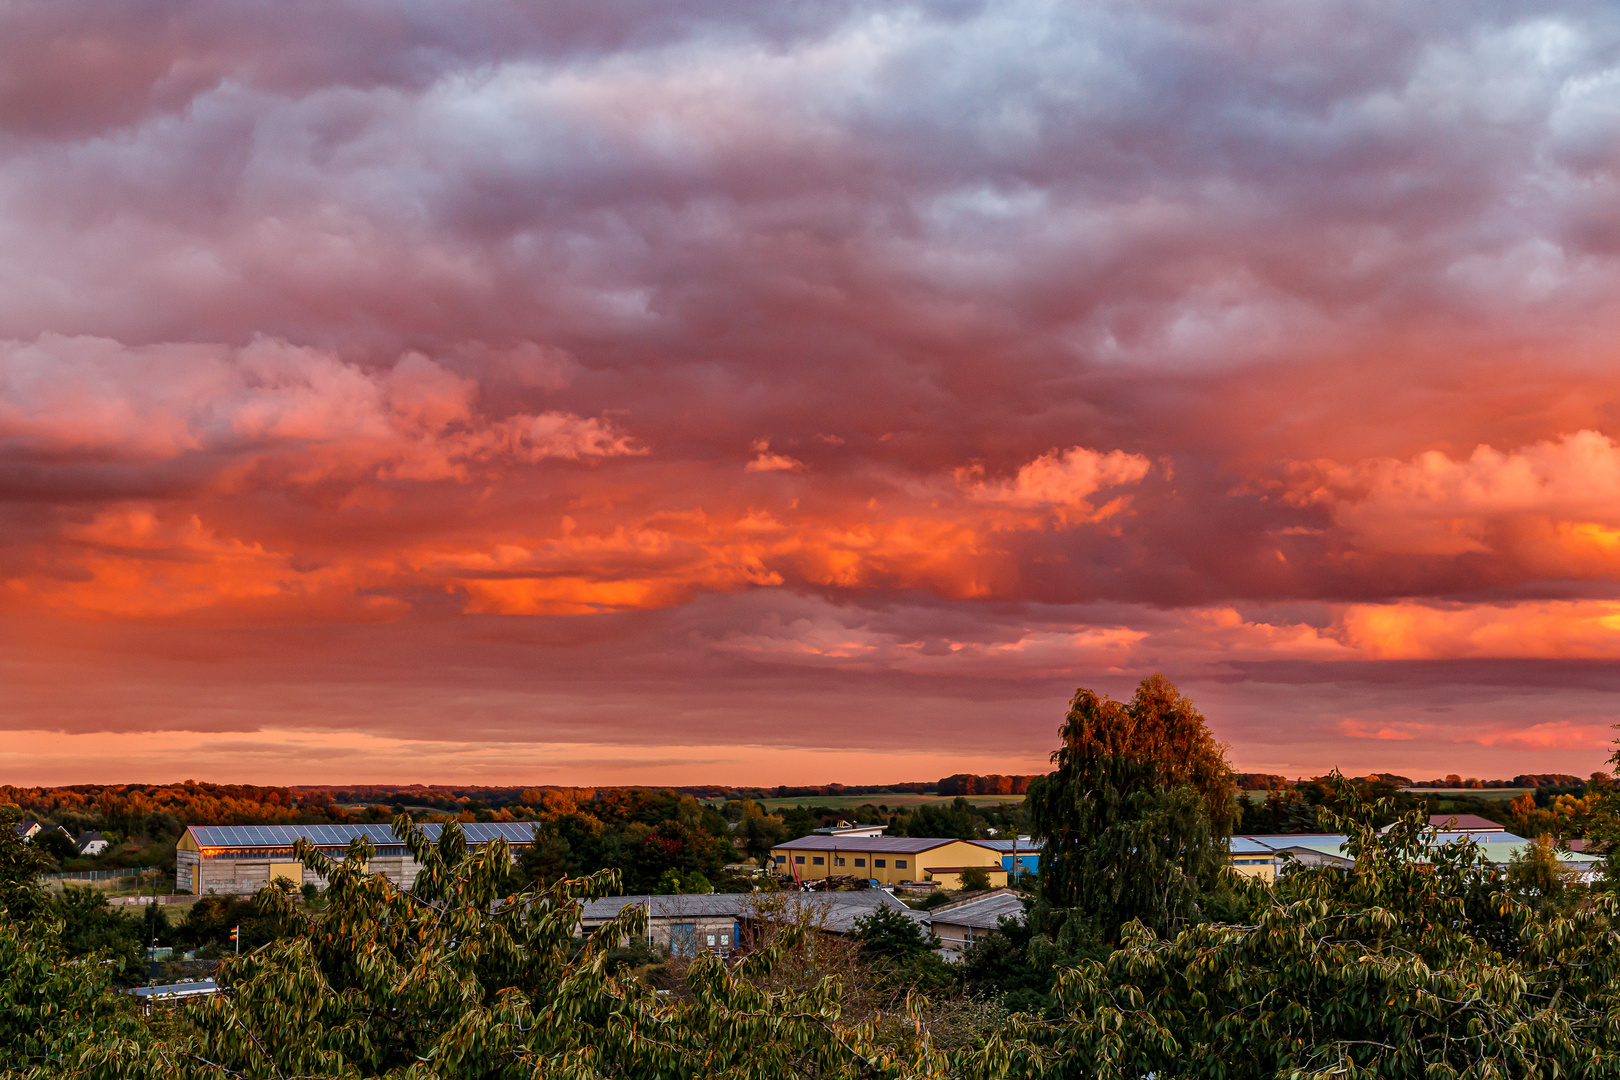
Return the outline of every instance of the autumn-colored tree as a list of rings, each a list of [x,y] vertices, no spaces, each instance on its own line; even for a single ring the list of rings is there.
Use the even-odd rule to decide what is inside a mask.
[[[1076,693],[1061,730],[1062,746],[1053,756],[1057,769],[1031,785],[1029,800],[1034,830],[1046,841],[1041,856],[1041,889],[1046,900],[1057,907],[1083,907],[1105,936],[1112,937],[1125,922],[1138,918],[1162,932],[1197,915],[1197,894],[1212,887],[1224,861],[1224,848],[1235,814],[1233,777],[1222,747],[1212,736],[1202,715],[1164,677],[1157,674],[1143,681],[1131,703],[1120,703],[1083,688]]]

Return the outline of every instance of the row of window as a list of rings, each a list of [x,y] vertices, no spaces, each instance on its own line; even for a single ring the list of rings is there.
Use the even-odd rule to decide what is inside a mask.
[[[895,869],[908,869],[908,861],[902,859],[895,859]],[[886,868],[886,859],[872,859],[873,868]],[[811,865],[825,865],[825,859],[821,856],[811,856]],[[866,867],[866,859],[856,857],[853,861],[855,867]],[[843,857],[834,857],[834,866],[845,866],[847,860]],[[794,863],[801,865],[805,864],[805,856],[794,856]],[[776,855],[776,861],[780,864],[785,864],[787,860],[787,855]]]

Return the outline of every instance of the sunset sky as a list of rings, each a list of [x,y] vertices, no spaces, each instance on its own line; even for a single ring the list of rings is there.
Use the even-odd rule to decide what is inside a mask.
[[[47,3],[24,0],[0,12],[0,704],[6,781],[858,783],[1042,770],[1076,686],[1122,695],[1157,670],[1194,698],[1240,770],[1496,776],[1605,767],[1620,682],[1620,16],[1612,3],[824,2]]]

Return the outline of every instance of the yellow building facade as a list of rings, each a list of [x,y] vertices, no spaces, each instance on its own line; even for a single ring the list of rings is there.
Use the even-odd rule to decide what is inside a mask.
[[[852,837],[811,835],[772,848],[770,860],[777,873],[799,881],[846,876],[878,881],[885,885],[932,880],[942,888],[959,889],[961,873],[971,866],[985,869],[993,886],[1005,886],[1007,876],[1000,851],[973,842],[949,838]]]

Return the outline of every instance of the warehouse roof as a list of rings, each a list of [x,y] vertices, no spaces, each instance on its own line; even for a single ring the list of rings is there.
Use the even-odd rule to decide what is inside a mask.
[[[1429,825],[1439,830],[1477,832],[1506,832],[1504,826],[1478,815],[1470,814],[1436,814],[1429,817]]]
[[[960,841],[954,838],[849,837],[812,835],[775,845],[772,850],[788,850],[843,851],[898,854],[919,853],[956,842],[979,843],[975,841]]]
[[[1017,841],[1009,840],[976,840],[971,842],[1005,853],[1010,854],[1014,851],[1015,845],[1019,854],[1037,854],[1044,846],[1043,840],[1025,838]]]
[[[312,825],[221,826],[191,826],[187,829],[199,847],[209,849],[230,848],[289,847],[299,839],[307,839],[319,847],[345,847],[355,838],[364,837],[376,845],[397,845],[402,843],[390,825],[377,824],[355,825],[318,824]],[[481,844],[501,837],[511,843],[531,843],[533,838],[534,823],[462,823],[460,827],[470,843]],[[420,824],[421,828],[429,840],[436,841],[442,829],[441,824]]]
[[[999,890],[986,895],[941,906],[928,913],[929,921],[934,924],[957,925],[985,929],[995,929],[1003,918],[1021,922],[1025,913],[1022,899],[1015,893],[1007,890]]]

